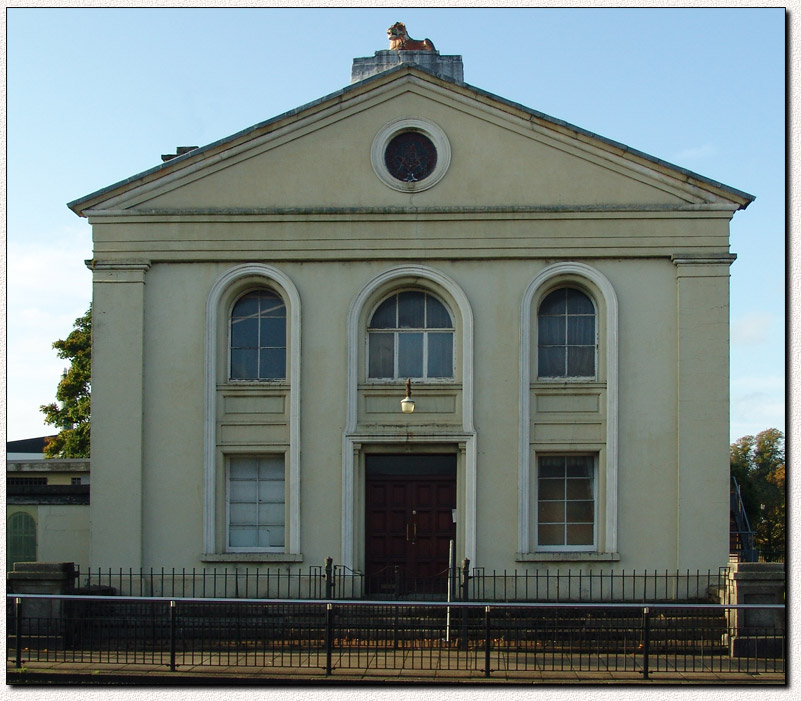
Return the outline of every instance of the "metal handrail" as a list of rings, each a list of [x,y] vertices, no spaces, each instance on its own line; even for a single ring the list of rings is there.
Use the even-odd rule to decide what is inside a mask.
[[[392,655],[398,648],[400,632],[409,630],[408,624],[399,624],[399,619],[410,614],[416,622],[418,616],[426,617],[432,608],[450,614],[450,610],[461,610],[460,620],[453,625],[449,615],[445,637],[441,637],[442,618],[436,620],[432,648],[457,657],[457,669],[459,656],[483,654],[484,666],[478,669],[487,678],[491,676],[493,655],[506,655],[507,663],[516,661],[518,654],[529,655],[531,648],[525,646],[521,652],[517,647],[521,639],[515,638],[517,629],[508,625],[509,615],[516,611],[523,617],[526,611],[539,611],[541,616],[552,616],[539,627],[554,645],[553,654],[570,654],[576,632],[570,623],[564,627],[565,609],[583,611],[585,620],[594,620],[594,611],[602,610],[614,618],[618,610],[626,620],[623,653],[631,663],[625,665],[626,670],[635,671],[636,667],[631,652],[640,660],[640,671],[643,679],[649,679],[653,661],[659,670],[659,658],[665,654],[659,643],[652,640],[652,634],[658,634],[662,626],[656,624],[653,613],[662,612],[662,616],[672,618],[670,611],[682,612],[694,618],[708,618],[703,612],[712,614],[712,618],[725,617],[728,622],[727,633],[711,622],[712,635],[728,637],[732,634],[732,610],[785,610],[785,604],[742,604],[632,603],[568,603],[546,602],[536,603],[415,601],[359,601],[291,599],[262,599],[122,596],[116,597],[68,594],[7,593],[7,601],[11,604],[6,613],[14,616],[13,635],[7,637],[8,651],[13,650],[14,667],[21,670],[24,650],[37,655],[44,652],[48,660],[55,637],[63,633],[65,642],[77,640],[79,646],[69,649],[83,661],[83,651],[88,649],[90,658],[97,648],[93,647],[90,630],[89,647],[81,648],[81,627],[87,619],[85,615],[71,614],[66,616],[60,611],[48,619],[35,614],[30,620],[23,617],[24,601],[95,602],[114,605],[117,624],[121,615],[116,605],[120,603],[147,604],[152,612],[142,619],[149,622],[147,640],[152,646],[153,653],[152,664],[168,666],[171,672],[176,671],[179,664],[185,664],[186,643],[189,639],[189,655],[195,655],[193,631],[202,630],[183,622],[187,616],[192,620],[191,605],[198,604],[202,607],[201,616],[210,616],[209,604],[239,608],[252,607],[250,615],[257,615],[253,608],[267,609],[266,614],[273,608],[282,616],[291,615],[293,605],[301,610],[297,612],[304,620],[309,619],[309,609],[313,609],[324,615],[324,624],[317,615],[302,635],[290,636],[288,665],[280,665],[292,667],[297,665],[297,657],[293,658],[291,644],[302,647],[303,654],[309,653],[310,667],[324,662],[324,672],[327,677],[333,673],[335,660],[348,656],[350,633],[354,624],[358,631],[362,625],[359,609],[373,609],[373,616],[384,616],[386,623],[375,621],[369,624],[367,640],[375,634],[378,641],[383,633],[387,642],[382,649]],[[230,641],[234,642],[237,652],[242,641],[251,638],[241,638],[239,613],[224,613],[228,616],[236,616],[236,626],[220,628],[229,643],[217,651],[212,642],[207,648],[201,635],[201,652],[202,656],[217,654],[224,655],[230,652]],[[758,638],[771,640],[770,644],[784,650],[786,629],[782,626],[764,627],[755,633]],[[76,622],[77,630],[71,632],[64,628],[62,632],[49,630],[48,626],[68,620]],[[280,641],[280,655],[284,655],[285,625],[282,618],[281,625],[270,628]],[[783,671],[785,657],[781,651],[780,659],[770,667],[769,661],[761,660],[765,671]],[[102,647],[108,654],[113,649],[126,657],[131,648],[127,641],[120,647]],[[43,640],[45,647],[23,647],[24,643]],[[563,632],[553,638],[556,622],[561,622]],[[32,621],[35,627],[25,631],[25,620]],[[503,644],[508,633],[512,642],[511,648]],[[132,649],[137,649],[136,639],[145,646],[145,638],[136,638]],[[450,636],[452,624],[457,632],[455,641]],[[703,631],[705,627],[694,624],[693,631]],[[618,627],[612,626],[611,633],[619,635]],[[738,662],[734,669],[730,667],[728,671],[740,671]],[[431,635],[426,623],[421,629]],[[357,638],[357,652],[361,646],[361,638]],[[577,639],[584,640],[583,628]],[[414,623],[414,629],[420,629],[420,623]],[[755,655],[748,653],[749,663]],[[143,629],[134,625],[133,632]],[[144,615],[141,609],[134,617]],[[261,628],[256,638],[261,640]],[[480,620],[475,614],[483,612]],[[546,615],[545,610],[555,612]],[[414,646],[403,649],[414,650]]]
[[[738,529],[735,533],[737,533],[741,540],[741,550],[744,560],[748,562],[754,562],[758,560],[758,553],[754,546],[754,532],[751,528],[742,497],[740,487],[735,477],[732,474],[731,479],[733,487],[731,491],[731,509],[735,519]]]
[[[173,602],[207,604],[211,603],[241,605],[295,605],[310,606],[365,607],[389,606],[412,608],[446,608],[450,607],[507,609],[538,608],[581,609],[640,609],[647,607],[654,609],[696,609],[700,610],[759,609],[785,609],[785,604],[680,603],[644,602],[623,603],[619,602],[529,602],[457,601],[448,602],[440,601],[363,600],[319,599],[256,599],[234,598],[167,597],[107,596],[19,593],[6,593],[6,600],[19,599],[97,601],[107,603],[168,603]]]

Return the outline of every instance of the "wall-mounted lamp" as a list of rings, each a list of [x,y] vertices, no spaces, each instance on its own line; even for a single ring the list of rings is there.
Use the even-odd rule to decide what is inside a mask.
[[[407,378],[406,387],[406,394],[405,398],[401,400],[401,408],[403,413],[409,414],[414,412],[415,406],[415,402],[411,398],[411,380]]]

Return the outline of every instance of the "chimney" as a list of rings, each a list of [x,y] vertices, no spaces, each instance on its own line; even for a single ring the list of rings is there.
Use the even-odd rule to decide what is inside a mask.
[[[162,154],[161,158],[164,163],[175,158],[198,148],[198,146],[180,146],[176,148],[176,154]]]
[[[460,83],[464,83],[462,57],[458,55],[441,55],[435,48],[430,39],[416,40],[410,38],[404,25],[398,22],[387,30],[390,49],[376,51],[373,57],[354,58],[351,73],[351,83],[355,83],[405,63],[414,64],[429,72]]]

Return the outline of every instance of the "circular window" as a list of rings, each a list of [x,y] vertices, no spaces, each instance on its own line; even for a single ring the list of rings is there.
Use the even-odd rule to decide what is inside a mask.
[[[386,148],[384,155],[385,164],[390,174],[398,180],[405,182],[414,182],[423,180],[431,174],[437,162],[437,152],[431,140],[421,133],[413,131],[400,133],[392,138]]]
[[[450,146],[446,135],[438,126],[427,120],[419,118],[405,118],[394,121],[382,128],[373,141],[371,152],[372,165],[379,178],[388,186],[401,192],[413,192],[425,190],[435,185],[444,175],[450,163]]]

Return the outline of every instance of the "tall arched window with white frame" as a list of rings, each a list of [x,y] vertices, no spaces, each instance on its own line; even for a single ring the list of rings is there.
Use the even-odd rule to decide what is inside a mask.
[[[519,461],[519,560],[573,559],[617,560],[618,390],[618,307],[616,291],[608,278],[599,269],[577,261],[561,261],[544,267],[529,283],[522,298],[521,317]]]
[[[282,270],[266,264],[250,263],[232,267],[219,276],[208,294],[206,310],[206,368],[204,446],[204,562],[234,562],[240,559],[300,562],[300,473],[301,321],[300,298],[294,283]]]

